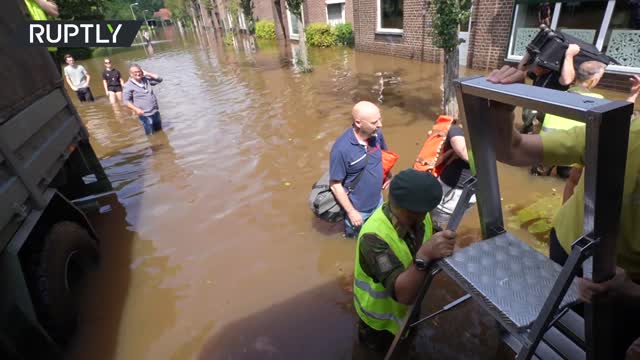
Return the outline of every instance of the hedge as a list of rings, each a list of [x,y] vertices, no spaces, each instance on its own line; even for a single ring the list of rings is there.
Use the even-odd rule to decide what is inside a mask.
[[[260,20],[255,25],[255,34],[258,39],[272,40],[276,39],[275,23],[264,20]]]

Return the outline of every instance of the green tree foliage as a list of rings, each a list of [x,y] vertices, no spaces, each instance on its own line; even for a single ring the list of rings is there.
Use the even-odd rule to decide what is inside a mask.
[[[227,10],[231,17],[232,24],[231,24],[234,28],[235,29],[237,25],[240,8],[239,1],[237,0],[228,0],[227,5]]]
[[[170,10],[173,18],[185,21],[189,19],[189,15],[187,9],[186,0],[164,0],[164,6]]]
[[[302,5],[304,2],[304,0],[286,0],[287,6],[290,12],[295,15],[300,19],[302,19]]]
[[[275,23],[264,20],[256,22],[256,31],[255,31],[257,39],[272,40],[276,39]]]
[[[458,118],[458,106],[454,89],[454,80],[458,78],[459,72],[459,53],[458,46],[460,43],[458,32],[460,25],[469,19],[471,0],[434,0],[435,10],[435,15],[433,21],[434,38],[433,42],[435,46],[444,50],[443,96],[442,101],[442,109],[444,114]]]
[[[239,4],[242,11],[245,17],[247,25],[247,29],[250,34],[255,34],[255,20],[253,14],[254,5],[253,0],[239,0]]]
[[[138,20],[143,19],[142,11],[147,10],[153,13],[164,7],[164,0],[98,0],[104,3],[103,8],[105,19],[126,20],[131,20],[132,17],[130,5],[137,2],[139,4],[135,6],[134,5],[133,10]],[[64,0],[67,1],[90,1],[88,0]],[[147,14],[147,19],[153,15],[151,14]]]
[[[435,15],[433,20],[434,42],[435,46],[449,52],[453,50],[459,45],[458,33],[459,25],[469,20],[471,0],[435,0],[433,3],[436,7]]]
[[[56,3],[59,9],[59,19],[64,20],[101,20],[105,18],[103,14],[104,0],[57,0]]]
[[[233,34],[229,32],[227,32],[224,37],[223,42],[225,46],[233,46],[234,42]]]
[[[354,40],[352,27],[351,23],[339,24],[335,26],[331,26],[325,23],[311,23],[305,29],[305,34],[308,45],[314,47],[330,47],[338,45],[345,45],[349,46],[352,45]]]
[[[337,43],[341,45],[353,46],[354,42],[354,38],[353,31],[351,23],[347,23],[343,24],[339,24],[334,27],[333,30],[335,34]]]
[[[337,40],[336,35],[329,24],[323,23],[312,23],[307,26],[304,30],[305,31],[306,39],[309,45],[315,47],[329,47],[333,46],[337,44]]]
[[[253,19],[253,13],[254,5],[253,0],[239,0],[241,9],[242,9],[244,15],[248,20],[249,18]]]

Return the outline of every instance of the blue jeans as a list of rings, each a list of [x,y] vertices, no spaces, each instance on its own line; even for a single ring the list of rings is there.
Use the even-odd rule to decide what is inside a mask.
[[[162,130],[162,126],[160,113],[157,112],[149,116],[142,115],[138,117],[144,127],[145,135],[149,135],[154,132]]]
[[[358,236],[361,226],[355,228],[351,223],[349,218],[345,213],[345,237],[351,238],[355,238]],[[383,199],[381,195],[379,203],[375,208],[369,211],[365,212],[360,212],[363,220],[363,224],[376,210],[382,206],[383,202]]]

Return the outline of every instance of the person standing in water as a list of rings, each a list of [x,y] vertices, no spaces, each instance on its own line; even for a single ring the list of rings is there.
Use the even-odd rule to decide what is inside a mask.
[[[125,83],[124,90],[124,98],[127,102],[127,106],[132,109],[139,118],[147,136],[154,132],[162,130],[162,126],[157,99],[152,88],[154,86],[163,81],[163,79],[157,75],[146,71],[136,64],[132,64],[129,69],[130,79]]]
[[[111,103],[115,104],[117,99],[118,104],[122,102],[122,95],[123,87],[125,83],[121,76],[121,74],[118,69],[113,68],[112,62],[110,58],[105,58],[104,61],[105,69],[102,74],[103,82],[105,93],[108,97]]]

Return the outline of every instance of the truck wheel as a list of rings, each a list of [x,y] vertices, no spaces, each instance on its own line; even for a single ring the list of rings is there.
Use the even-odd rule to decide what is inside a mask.
[[[37,289],[39,297],[39,307],[38,311],[43,325],[48,331],[54,340],[61,344],[66,344],[76,329],[80,294],[88,274],[98,263],[98,252],[95,241],[83,227],[76,223],[68,221],[63,221],[55,224],[48,233],[45,238],[42,251],[39,255],[39,265],[37,269]]]

